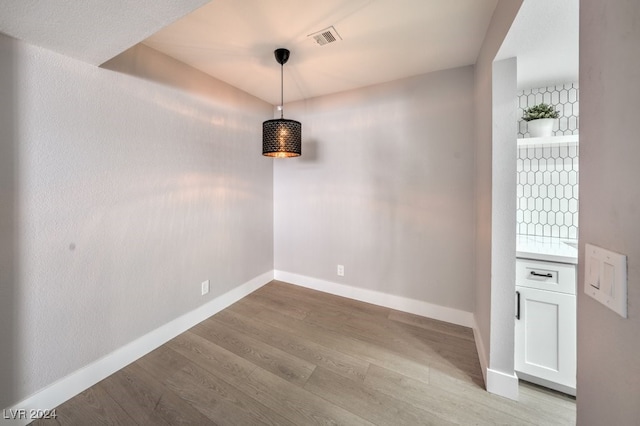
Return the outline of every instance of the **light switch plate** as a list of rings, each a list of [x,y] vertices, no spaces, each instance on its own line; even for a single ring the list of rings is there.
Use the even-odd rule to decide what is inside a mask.
[[[627,257],[623,255],[586,243],[585,250],[585,273],[584,292],[623,317],[627,319]]]

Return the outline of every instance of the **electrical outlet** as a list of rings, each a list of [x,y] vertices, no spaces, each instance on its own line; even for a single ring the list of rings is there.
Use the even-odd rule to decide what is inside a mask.
[[[209,292],[210,288],[210,282],[211,281],[207,280],[201,283],[201,293],[202,295],[206,295]]]
[[[344,276],[344,265],[337,265],[337,275],[340,276]]]

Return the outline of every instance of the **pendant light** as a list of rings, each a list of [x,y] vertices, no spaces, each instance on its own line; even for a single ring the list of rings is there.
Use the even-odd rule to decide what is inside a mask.
[[[301,123],[297,121],[283,118],[283,65],[288,61],[290,54],[289,50],[282,48],[274,50],[275,59],[281,66],[281,103],[280,107],[281,115],[280,119],[274,119],[263,122],[263,155],[266,156],[279,158],[296,157],[301,155]]]

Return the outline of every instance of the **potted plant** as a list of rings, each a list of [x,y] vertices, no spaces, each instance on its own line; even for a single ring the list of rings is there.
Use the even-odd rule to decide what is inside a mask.
[[[528,108],[524,110],[523,120],[527,122],[528,131],[531,137],[538,137],[551,136],[553,131],[553,126],[555,121],[559,116],[559,114],[554,107],[545,103],[542,103]]]

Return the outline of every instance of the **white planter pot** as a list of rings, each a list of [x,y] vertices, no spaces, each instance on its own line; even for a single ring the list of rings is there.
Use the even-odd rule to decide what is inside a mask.
[[[527,122],[528,131],[531,137],[543,137],[552,136],[555,119],[551,118],[547,118],[543,119],[532,120]]]

